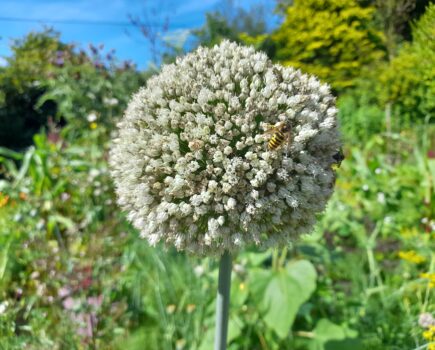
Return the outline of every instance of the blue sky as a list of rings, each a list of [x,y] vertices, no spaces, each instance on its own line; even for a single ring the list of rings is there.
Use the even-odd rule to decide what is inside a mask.
[[[117,58],[124,60],[132,60],[141,68],[145,68],[151,59],[148,44],[134,27],[128,25],[128,15],[141,15],[148,8],[146,12],[150,15],[150,9],[164,8],[170,19],[169,31],[165,34],[169,36],[182,37],[187,34],[189,29],[201,27],[204,23],[206,12],[214,10],[221,5],[221,0],[96,0],[0,0],[0,57],[10,56],[10,43],[12,38],[20,38],[30,31],[42,29],[44,24],[51,26],[61,33],[61,39],[66,42],[73,42],[86,49],[89,43],[96,45],[103,44],[106,49],[115,49]],[[5,21],[4,18],[47,19],[57,21],[82,21],[125,22],[127,25],[62,24],[43,21],[33,22]],[[255,4],[263,4],[271,12],[274,6],[275,0],[234,0],[235,5],[246,8]],[[276,18],[270,17],[269,21],[273,27]],[[4,64],[4,59],[0,58],[0,64]],[[160,22],[159,17],[151,19]]]

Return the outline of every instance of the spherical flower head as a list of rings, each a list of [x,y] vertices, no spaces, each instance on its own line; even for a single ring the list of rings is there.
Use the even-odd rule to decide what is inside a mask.
[[[146,86],[134,95],[121,122],[110,152],[111,171],[115,184],[119,204],[127,213],[130,221],[151,244],[161,242],[192,253],[219,255],[225,250],[236,251],[248,244],[266,247],[284,245],[301,234],[309,232],[316,221],[316,215],[323,210],[333,191],[335,176],[333,168],[334,158],[341,146],[337,126],[335,102],[328,86],[319,82],[316,78],[289,67],[273,64],[264,53],[257,52],[252,48],[225,41],[211,48],[200,48],[171,64],[162,67],[161,73],[149,79]],[[274,132],[266,133],[270,125],[288,126],[287,140],[273,150],[268,149],[268,142]]]

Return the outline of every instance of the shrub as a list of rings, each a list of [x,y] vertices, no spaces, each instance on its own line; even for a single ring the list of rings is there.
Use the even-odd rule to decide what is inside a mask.
[[[356,0],[295,0],[292,6],[287,8],[284,22],[281,26],[271,37],[275,42],[275,59],[286,65],[290,65],[317,76],[329,83],[338,91],[350,86],[354,85],[354,80],[360,73],[361,68],[384,56],[382,45],[383,37],[381,33],[374,28],[372,23],[375,10],[373,7],[361,7]]]
[[[13,55],[7,59],[7,66],[0,71],[0,145],[15,148],[23,148],[32,142],[32,136],[46,123],[49,116],[53,116],[56,112],[56,105],[50,102],[42,104],[37,108],[35,106],[40,96],[44,93],[47,80],[52,78],[55,70],[53,58],[57,52],[71,49],[60,42],[58,34],[48,29],[41,32],[28,34],[24,39],[15,41],[11,48]]]
[[[413,27],[413,42],[404,44],[398,55],[381,72],[379,79],[381,85],[380,94],[380,102],[383,104],[391,103],[393,107],[393,114],[399,116],[401,120],[420,121],[434,114],[435,108],[435,45],[433,39],[435,35],[435,5],[433,4],[428,7],[426,12]]]

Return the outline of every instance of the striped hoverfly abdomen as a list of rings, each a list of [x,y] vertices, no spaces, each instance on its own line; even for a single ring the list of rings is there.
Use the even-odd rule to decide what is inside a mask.
[[[282,122],[277,126],[272,128],[265,133],[273,133],[271,137],[268,142],[268,150],[272,151],[276,150],[280,147],[285,143],[289,144],[290,143],[291,135],[291,129],[290,125],[287,124]]]

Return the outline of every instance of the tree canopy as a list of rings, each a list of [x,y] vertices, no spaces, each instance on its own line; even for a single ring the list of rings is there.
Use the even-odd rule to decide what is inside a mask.
[[[295,0],[293,5],[287,8],[284,21],[280,28],[272,35],[272,39],[275,43],[275,59],[286,65],[290,65],[299,68],[308,73],[314,74],[332,85],[334,89],[339,90],[353,85],[355,79],[360,73],[362,67],[382,58],[385,54],[383,48],[383,34],[374,27],[373,20],[375,8],[370,6],[366,7],[360,6],[356,0]]]

